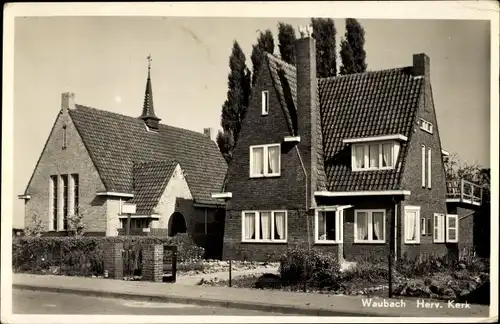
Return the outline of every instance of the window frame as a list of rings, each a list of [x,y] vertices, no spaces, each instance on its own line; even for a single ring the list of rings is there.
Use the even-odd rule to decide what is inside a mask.
[[[241,243],[287,243],[288,237],[288,215],[287,210],[245,210],[241,212]],[[271,238],[267,240],[261,239],[260,226],[260,213],[271,213]],[[275,213],[284,213],[285,222],[284,227],[284,239],[275,239]],[[255,220],[254,224],[255,228],[255,239],[245,239],[245,220],[246,214],[254,214]]]
[[[432,159],[432,155],[431,153],[432,151],[430,147],[428,147],[427,150],[427,185],[428,189],[431,189],[432,187],[432,178],[431,173]]]
[[[59,226],[58,222],[59,206],[59,175],[50,175],[49,180],[49,193],[50,197],[49,202],[49,209],[50,217],[49,230],[58,231]]]
[[[261,112],[263,116],[268,115],[269,111],[269,91],[267,90],[265,90],[261,92]]]
[[[433,216],[433,242],[436,243],[445,243],[446,241],[446,215],[442,213],[434,213]],[[439,220],[437,226],[436,225],[436,219],[439,219],[440,216],[443,219],[441,223],[443,225],[441,229],[440,230],[440,225]],[[437,237],[436,234],[436,230],[438,230],[438,232],[441,232],[441,237]]]
[[[428,234],[427,231],[427,219],[424,217],[420,217],[420,235],[422,236],[426,236]]]
[[[421,123],[420,124],[420,128],[424,131],[430,134],[433,134],[433,124],[430,122],[422,118],[420,118]]]
[[[397,157],[399,153],[400,145],[399,143],[393,140],[384,141],[378,141],[359,143],[355,143],[351,144],[351,167],[352,171],[360,172],[361,171],[383,170],[387,170],[396,169]],[[391,157],[390,166],[383,166],[383,146],[390,143],[391,147]],[[377,167],[370,167],[370,147],[376,145],[378,146],[378,160]],[[357,167],[356,151],[358,147],[363,147],[364,168]]]
[[[421,145],[421,165],[422,171],[421,169],[422,187],[425,188],[426,186],[426,149],[425,145]]]
[[[459,235],[459,222],[458,215],[456,214],[446,214],[446,227],[445,225],[446,231],[446,242],[451,243],[458,243]],[[455,229],[455,239],[449,239],[449,229],[450,231],[449,220],[450,218],[454,218],[455,220],[455,227],[452,229]]]
[[[340,209],[335,207],[323,207],[315,209],[315,229],[314,244],[339,244],[343,243],[343,229],[344,221],[343,223],[344,213],[344,209]],[[336,233],[335,231],[336,236],[335,240],[319,240],[319,212],[335,212],[335,224],[337,228]],[[326,227],[326,221],[325,224]]]
[[[356,209],[354,212],[354,243],[369,244],[386,244],[386,228],[387,214],[385,209]],[[382,211],[383,215],[383,234],[384,240],[373,240],[373,213]],[[358,239],[358,214],[358,213],[367,212],[368,232],[368,240],[362,240]]]
[[[421,228],[421,207],[419,206],[404,206],[404,243],[407,244],[420,244]],[[415,212],[416,212],[416,222],[415,227],[417,232],[415,236],[415,240],[409,240],[406,236],[406,231],[407,219],[408,215],[407,215],[406,211]]]
[[[249,168],[249,178],[258,178],[277,177],[281,176],[281,143],[272,143],[274,144],[254,145],[249,146],[249,156],[250,154],[249,163],[250,161]],[[263,174],[253,174],[253,162],[254,160],[253,149],[263,148]],[[269,161],[268,150],[272,147],[278,147],[278,172],[274,173],[268,173],[268,165]]]
[[[69,178],[70,178],[68,174],[62,174],[61,177],[62,187],[63,191],[62,200],[62,204],[61,209],[62,207],[63,225],[63,231],[65,231],[69,230],[68,215],[69,217],[69,197],[70,189]]]

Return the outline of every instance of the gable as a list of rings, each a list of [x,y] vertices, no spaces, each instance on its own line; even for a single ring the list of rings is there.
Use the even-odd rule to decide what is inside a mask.
[[[200,203],[216,203],[209,195],[213,192],[220,192],[227,167],[226,163],[219,151],[216,143],[204,135],[196,132],[160,124],[158,132],[148,131],[142,120],[118,114],[79,105],[69,112],[87,147],[108,191],[127,192],[133,192],[133,163],[161,160],[175,160],[182,164],[196,201]]]

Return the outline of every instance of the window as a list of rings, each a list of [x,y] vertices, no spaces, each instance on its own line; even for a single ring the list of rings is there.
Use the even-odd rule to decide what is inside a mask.
[[[385,243],[385,210],[355,210],[354,243]]]
[[[151,220],[146,218],[131,218],[130,221],[130,226],[131,230],[149,228]],[[120,221],[121,228],[125,230],[127,229],[127,225],[128,219],[126,218],[121,218]]]
[[[404,223],[405,239],[405,243],[420,243],[420,207],[416,206],[405,206],[405,216]]]
[[[428,224],[425,218],[421,218],[420,222],[421,230],[421,235],[423,236],[427,235],[427,228]]]
[[[446,232],[446,241],[452,243],[457,243],[458,241],[458,215],[449,214],[447,215]]]
[[[280,144],[273,144],[269,145],[251,146],[250,149],[250,177],[257,177],[276,176],[280,176]]]
[[[341,243],[343,236],[343,210],[339,210],[317,209],[315,215],[315,243]]]
[[[445,215],[443,214],[435,213],[434,216],[434,242],[437,243],[444,243],[445,241]]]
[[[391,141],[391,142],[374,143],[366,144],[352,144],[352,170],[355,171],[385,169],[390,169],[395,167],[396,162],[399,149],[399,144]]]
[[[287,222],[287,215],[286,211],[247,211],[242,213],[242,241],[247,242],[286,242]]]
[[[52,219],[52,230],[57,231],[58,229],[58,176],[54,175],[53,175],[51,176],[50,177],[50,195],[52,196],[51,205],[52,211],[51,209]]]
[[[269,111],[269,93],[266,89],[266,91],[262,91],[262,115],[267,115]]]
[[[61,178],[62,178],[63,188],[63,204],[62,208],[63,212],[63,230],[67,230],[68,228],[68,218],[67,220],[68,214],[68,195],[69,191],[68,184],[68,175],[62,175]]]
[[[427,185],[430,190],[431,188],[431,153],[431,148],[428,148],[427,155]]]
[[[424,145],[422,145],[421,152],[422,173],[422,187],[425,188],[426,182],[426,172],[425,168],[426,166],[425,153],[426,149]]]
[[[421,125],[421,129],[431,134],[433,133],[433,127],[432,123],[429,122],[423,119],[420,119]]]
[[[74,213],[76,216],[79,212],[79,175],[77,174],[72,174],[73,192],[73,199]]]
[[[67,145],[67,128],[65,124],[63,127],[62,142],[63,140],[62,147],[63,150],[66,149]]]

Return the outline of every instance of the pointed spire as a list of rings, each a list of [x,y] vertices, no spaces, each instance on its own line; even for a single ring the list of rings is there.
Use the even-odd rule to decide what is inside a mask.
[[[154,110],[153,98],[151,80],[150,74],[151,68],[151,63],[152,59],[150,54],[147,58],[148,60],[148,73],[146,87],[144,100],[142,114],[139,118],[143,120],[148,127],[152,129],[158,129],[159,125],[159,121],[162,120],[156,116]]]

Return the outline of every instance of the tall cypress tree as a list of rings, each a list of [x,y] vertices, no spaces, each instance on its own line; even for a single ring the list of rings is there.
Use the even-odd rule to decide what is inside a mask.
[[[336,61],[336,30],[334,22],[331,18],[312,18],[311,21],[313,32],[312,36],[316,41],[317,76],[321,78],[336,76],[337,72]]]
[[[257,44],[252,45],[252,50],[251,59],[253,67],[252,86],[254,86],[258,76],[258,73],[261,67],[262,63],[264,59],[265,52],[272,54],[274,54],[274,47],[275,49],[273,34],[269,29],[264,32],[260,32],[259,37],[258,35]]]
[[[228,163],[232,160],[232,153],[236,144],[241,128],[241,124],[245,116],[248,107],[251,84],[251,74],[246,65],[246,58],[238,42],[234,41],[231,55],[229,61],[230,71],[228,75],[228,87],[227,98],[222,106],[221,123],[223,131],[218,133],[216,139],[219,149]]]
[[[295,53],[294,53],[296,37],[295,31],[292,25],[283,23],[284,22],[279,22],[278,27],[278,37],[279,45],[278,45],[281,57],[282,60],[290,64],[295,64]]]
[[[367,68],[366,61],[366,53],[364,49],[365,39],[365,33],[363,28],[357,20],[349,17],[346,21],[346,29],[345,36],[341,42],[341,49],[340,53],[342,60],[342,65],[339,73],[343,75],[348,74],[365,72]]]

